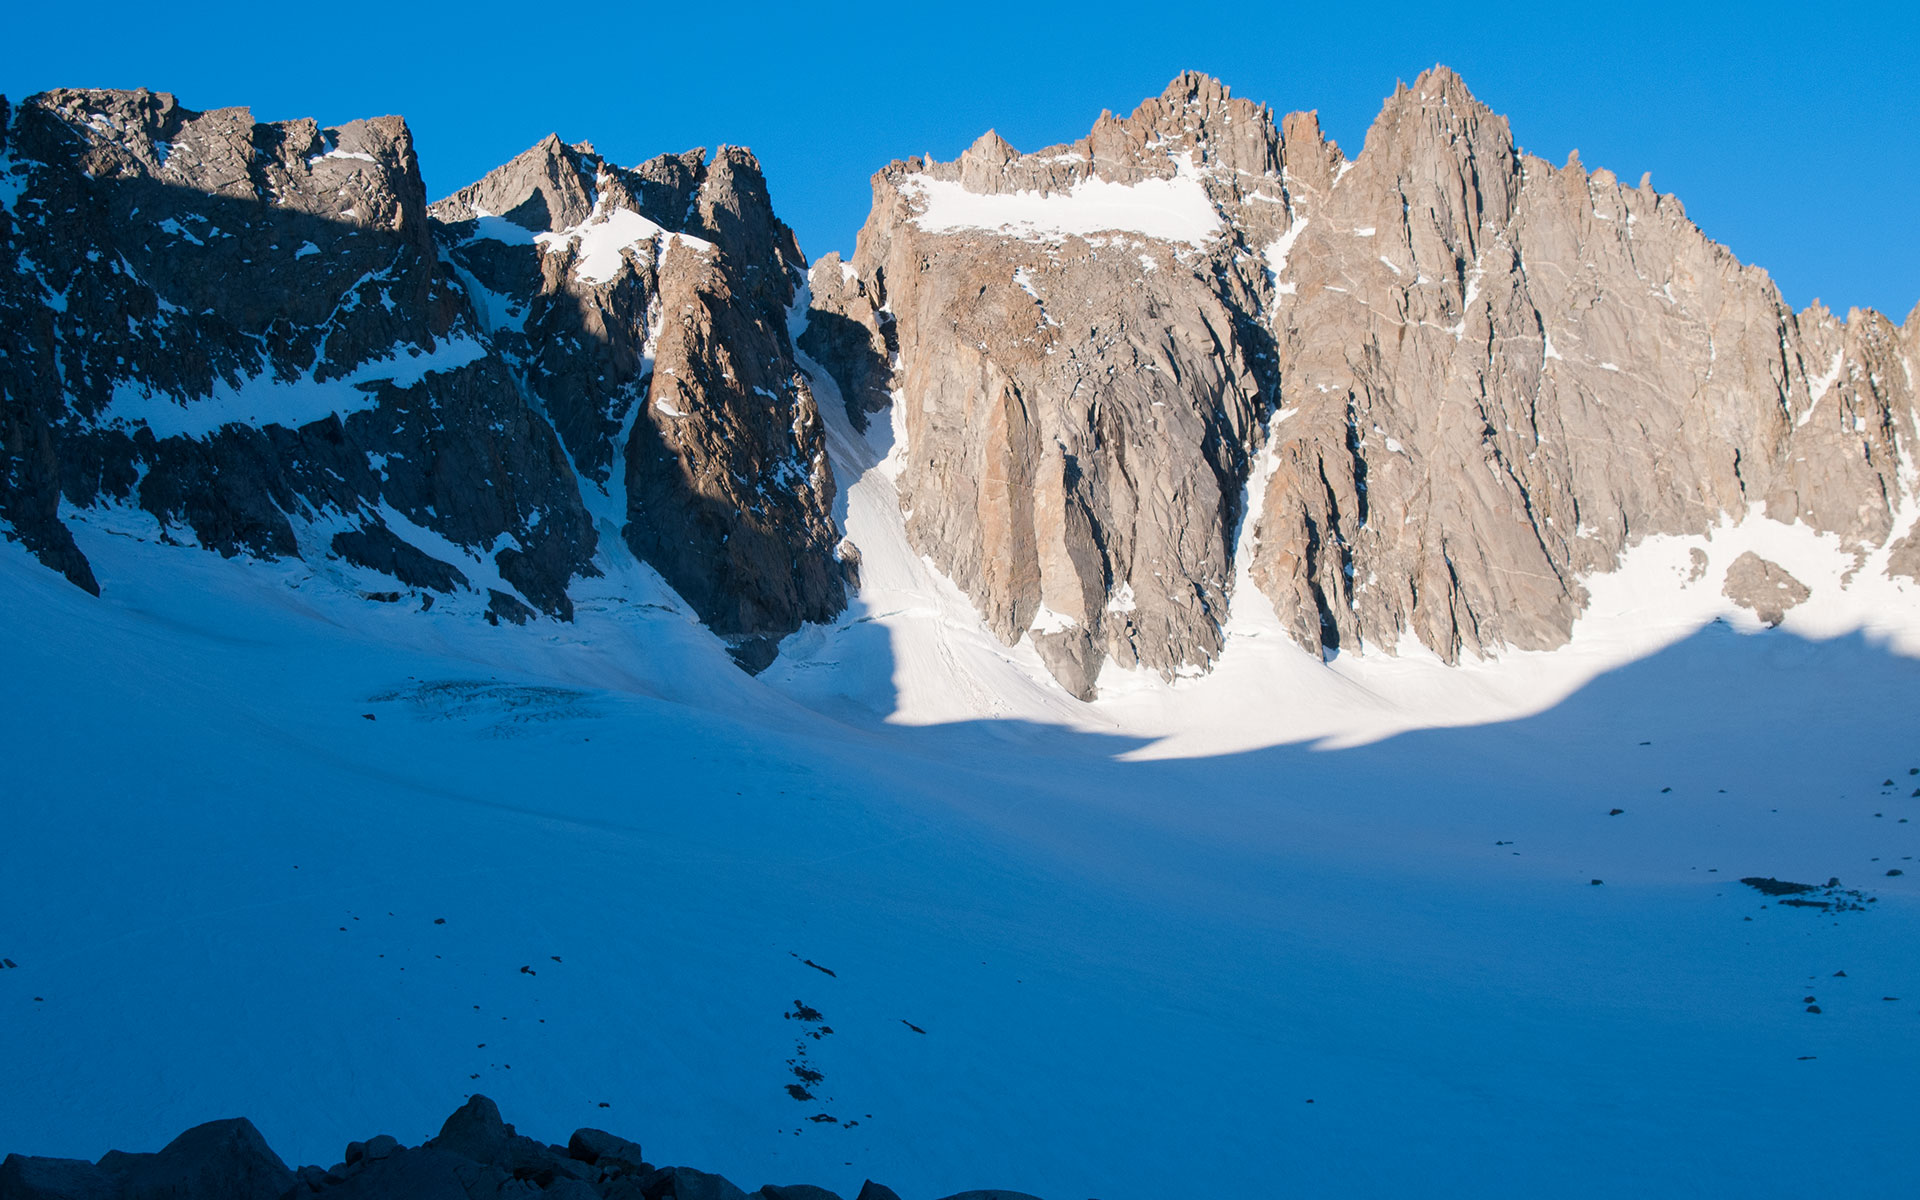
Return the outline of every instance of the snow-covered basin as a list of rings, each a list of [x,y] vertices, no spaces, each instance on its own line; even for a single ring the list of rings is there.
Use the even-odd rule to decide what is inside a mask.
[[[486,1091],[522,1129],[552,1141],[585,1124],[637,1135],[653,1160],[717,1168],[745,1186],[808,1179],[851,1195],[868,1175],[917,1198],[992,1184],[1052,1197],[1185,1195],[1198,1183],[1235,1195],[1467,1191],[1498,1195],[1883,1187],[1910,1170],[1911,1087],[1920,1059],[1920,912],[1914,899],[1920,671],[1884,634],[1685,627],[1585,683],[1541,685],[1531,715],[1472,723],[1338,723],[1313,711],[1337,691],[1436,715],[1364,660],[1290,668],[1317,688],[1252,712],[1274,723],[1264,746],[1209,750],[1196,727],[1151,742],[1126,706],[1171,703],[1144,686],[1083,712],[1042,681],[1026,649],[990,646],[911,561],[869,553],[866,604],[919,597],[913,614],[862,608],[771,683],[741,675],[644,569],[608,575],[574,624],[492,629],[450,599],[430,613],[370,604],[301,565],[232,561],[75,521],[105,590],[98,601],[0,544],[7,782],[0,876],[0,1020],[0,1148],[71,1156],[156,1147],[190,1123],[245,1112],[290,1158],[327,1163],[375,1129],[418,1141],[471,1091]],[[1735,882],[1752,874],[1848,885],[1875,899],[1859,913],[1784,908]],[[1279,641],[1241,629],[1217,678],[1170,689],[1218,707],[1254,701],[1233,656]],[[916,677],[977,680],[940,718]],[[800,1047],[823,1078],[806,1102],[787,1093]],[[833,1033],[809,1040],[794,1001],[819,1009]],[[916,709],[914,724],[868,718],[888,702]],[[848,525],[874,497],[849,488]]]

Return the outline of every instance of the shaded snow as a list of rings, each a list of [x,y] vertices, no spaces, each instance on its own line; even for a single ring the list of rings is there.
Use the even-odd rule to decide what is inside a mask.
[[[485,357],[487,346],[471,336],[446,339],[430,352],[410,345],[391,356],[362,364],[343,377],[318,381],[311,373],[286,381],[264,373],[236,384],[216,379],[210,396],[185,401],[149,390],[145,385],[124,381],[116,385],[109,404],[97,421],[104,425],[147,425],[157,437],[203,438],[228,425],[299,427],[332,415],[346,416],[375,406],[381,381],[400,388],[412,387],[429,374],[456,369]]]
[[[1884,566],[1808,529],[1738,513],[1708,538],[1650,538],[1602,577],[1568,648],[1445,667],[1413,645],[1322,661],[1295,646],[1247,572],[1287,409],[1273,416],[1246,493],[1224,652],[1212,675],[1173,682],[1107,668],[1090,706],[1051,683],[1029,643],[1001,646],[963,595],[908,544],[896,483],[908,449],[898,411],[856,434],[828,376],[803,358],[828,427],[839,523],[860,552],[862,586],[842,619],[795,633],[762,677],[745,676],[655,574],[603,535],[598,577],[575,581],[576,621],[488,627],[473,604],[368,603],[389,581],[336,561],[253,563],[171,545],[138,509],[63,511],[104,586],[97,600],[0,541],[0,670],[11,686],[0,751],[10,766],[0,858],[0,972],[1,1149],[96,1157],[111,1145],[151,1150],[197,1121],[244,1111],[291,1161],[327,1161],[377,1127],[417,1143],[473,1090],[491,1094],[523,1132],[551,1141],[584,1124],[639,1134],[659,1161],[700,1163],[747,1187],[805,1178],[851,1196],[868,1176],[915,1197],[992,1185],[1052,1196],[1272,1195],[1277,1177],[1305,1195],[1655,1195],[1691,1179],[1747,1195],[1883,1190],[1908,1175],[1912,1078],[1920,1071],[1920,825],[1914,823],[1920,603]],[[1726,567],[1748,549],[1786,566],[1813,594],[1771,632],[1719,595]],[[1875,898],[1862,914],[1790,910],[1735,883],[1744,874],[1845,882]],[[835,1030],[804,1045],[825,1081],[806,1105],[789,1097],[798,997]],[[616,493],[587,489],[604,535],[625,517]]]

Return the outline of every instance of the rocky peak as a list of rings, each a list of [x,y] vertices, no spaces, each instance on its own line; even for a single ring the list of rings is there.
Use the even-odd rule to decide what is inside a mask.
[[[1196,166],[1217,166],[1232,172],[1258,176],[1278,171],[1281,161],[1281,139],[1270,108],[1232,97],[1230,89],[1215,78],[1189,70],[1174,78],[1160,96],[1142,102],[1129,118],[1119,119],[1104,113],[1086,139],[1097,171],[1104,177],[1129,183],[1143,174],[1164,174],[1160,159],[1188,153]]]
[[[306,558],[322,571],[381,573],[375,592],[470,593],[494,619],[568,613],[567,580],[586,567],[594,544],[552,437],[488,358],[470,307],[437,261],[410,134],[397,117],[323,128],[311,121],[258,124],[244,108],[196,112],[148,92],[56,91],[23,102],[8,137],[12,203],[1,227],[12,268],[0,281],[0,298],[10,310],[0,385],[6,399],[6,480],[0,513],[30,547],[83,583],[84,560],[57,513],[62,499],[88,519],[230,554]],[[453,559],[421,549],[421,543],[463,547]]]
[[[897,162],[875,177],[875,206],[848,272],[815,272],[818,356],[865,405],[902,404],[908,536],[968,593],[1003,640],[1030,640],[1063,686],[1088,696],[1105,659],[1171,674],[1205,667],[1219,648],[1230,588],[1242,568],[1304,647],[1393,652],[1409,636],[1447,658],[1560,644],[1588,600],[1582,582],[1649,533],[1701,533],[1752,508],[1831,532],[1911,575],[1920,538],[1900,532],[1913,497],[1913,332],[1871,314],[1791,313],[1768,278],[1699,233],[1676,200],[1571,161],[1564,169],[1520,155],[1506,120],[1484,108],[1455,73],[1438,66],[1387,97],[1358,158],[1348,163],[1309,112],[1274,118],[1207,77],[1187,73],[1124,119],[1104,113],[1085,140],[1024,155],[989,134],[956,163]],[[1187,215],[1187,223],[1142,220],[1126,194]],[[1245,495],[1260,515],[1236,538]]]
[[[794,360],[785,317],[806,264],[789,229],[776,218],[758,161],[741,147],[663,155],[631,169],[612,163],[584,144],[568,146],[551,137],[484,179],[433,206],[448,257],[462,273],[496,343],[562,438],[605,535],[622,539],[756,666],[771,658],[771,638],[837,613],[844,600],[830,513],[833,491],[817,409]]]
[[[1451,254],[1471,264],[1484,245],[1486,229],[1503,227],[1511,220],[1519,182],[1519,161],[1508,123],[1477,101],[1457,74],[1442,66],[1423,73],[1410,88],[1400,85],[1370,127],[1361,153],[1343,184],[1369,201],[1365,207],[1376,228],[1395,229],[1429,261]]]
[[[451,222],[492,216],[502,218],[532,233],[555,232],[583,223],[593,211],[596,200],[595,180],[597,163],[585,149],[567,145],[555,134],[551,134],[475,183],[432,205],[434,219]]]
[[[1090,696],[1107,659],[1173,674],[1217,654],[1230,580],[1230,549],[1249,448],[1272,401],[1267,335],[1255,319],[1261,272],[1220,213],[1263,185],[1285,213],[1277,174],[1245,177],[1230,163],[1277,164],[1278,136],[1267,113],[1200,76],[1187,76],[1125,120],[1104,115],[1086,139],[1020,156],[996,135],[981,138],[957,163],[896,162],[875,177],[876,204],[848,273],[814,272],[814,320],[802,344],[833,371],[851,405],[868,409],[897,393],[907,442],[900,486],[908,511],[908,537],[977,601],[990,627],[1009,644],[1029,637],[1058,679],[1077,695]],[[1152,204],[1129,203],[1132,188],[1147,188]]]
[[[405,122],[385,117],[325,129],[311,121],[258,124],[244,108],[196,112],[159,93],[59,91],[7,107],[0,173],[0,304],[9,314],[0,338],[0,516],[6,530],[82,586],[99,586],[60,513],[64,502],[88,522],[152,524],[139,535],[263,557],[296,557],[387,602],[410,594],[442,613],[476,599],[490,620],[570,615],[572,580],[599,572],[598,550],[624,546],[652,565],[753,665],[771,656],[771,638],[837,612],[843,597],[820,420],[794,362],[784,319],[805,262],[773,210],[757,162],[743,149],[665,155],[629,170],[552,136],[429,210]]]

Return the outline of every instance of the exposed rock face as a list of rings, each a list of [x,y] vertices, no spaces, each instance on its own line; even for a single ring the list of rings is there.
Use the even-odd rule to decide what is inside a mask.
[[[1723,594],[1740,606],[1752,611],[1769,626],[1779,626],[1787,611],[1806,601],[1811,594],[1808,588],[1779,565],[1748,551],[1739,556],[1728,568],[1723,585]]]
[[[567,581],[589,563],[595,542],[558,444],[484,345],[463,295],[438,264],[409,132],[397,117],[322,129],[309,121],[257,125],[243,108],[196,114],[162,93],[51,91],[4,113],[0,184],[0,245],[11,268],[0,275],[0,407],[5,456],[0,512],[27,545],[85,587],[92,574],[59,516],[59,505],[126,504],[146,512],[164,537],[261,557],[343,555],[420,587],[479,586],[472,566],[439,560],[417,547],[421,530],[464,548],[509,590],[489,589],[496,615],[568,614]]]
[[[629,171],[607,162],[586,145],[569,146],[552,136],[486,178],[431,208],[445,244],[502,354],[552,421],[582,477],[590,507],[607,514],[609,535],[620,536],[675,587],[716,631],[740,641],[830,618],[844,606],[844,584],[833,558],[832,489],[819,413],[794,360],[785,320],[805,265],[789,230],[775,218],[758,165],[747,151],[724,146],[709,164],[702,152],[662,156]]]
[[[491,617],[570,616],[569,582],[592,573],[600,536],[625,542],[752,662],[771,658],[770,637],[834,615],[844,604],[821,422],[796,368],[785,320],[805,265],[746,150],[664,156],[628,172],[551,138],[429,212],[406,125],[390,117],[323,130],[310,121],[258,125],[243,108],[196,114],[162,93],[57,91],[0,110],[0,251],[0,526],[82,587],[99,588],[60,511],[118,504],[145,512],[158,537],[263,557],[342,558],[423,591],[480,593]]]
[[[869,414],[883,411],[891,404],[891,366],[900,349],[892,337],[893,317],[864,281],[833,251],[815,263],[810,272],[810,295],[806,326],[798,340],[798,348],[831,371],[841,389],[850,421],[857,430],[865,430]]]
[[[897,162],[874,177],[875,203],[847,279],[814,278],[816,306],[866,327],[865,342],[840,331],[816,355],[864,405],[897,388],[907,439],[908,536],[972,597],[1003,640],[1029,636],[1063,685],[1086,696],[1106,658],[1170,673],[1207,664],[1218,650],[1234,568],[1243,565],[1303,647],[1394,650],[1409,635],[1444,656],[1563,643],[1586,600],[1579,577],[1613,568],[1623,550],[1650,533],[1699,533],[1756,505],[1868,548],[1886,543],[1917,490],[1911,467],[1920,318],[1789,310],[1762,270],[1743,266],[1688,222],[1677,200],[1571,163],[1561,169],[1519,152],[1507,127],[1442,67],[1389,98],[1359,157],[1349,163],[1307,113],[1281,120],[1191,73],[1123,120],[1104,115],[1085,140],[1023,156],[989,133],[955,163]],[[1261,513],[1251,538],[1235,539],[1249,483]],[[1906,535],[1889,569],[1914,574],[1920,539]],[[897,348],[897,368],[876,384],[873,365],[883,347]]]
[[[592,1128],[575,1131],[567,1146],[548,1145],[517,1133],[489,1098],[477,1094],[447,1120],[439,1136],[411,1149],[388,1134],[349,1144],[343,1161],[329,1169],[310,1165],[291,1172],[245,1118],[214,1122],[187,1131],[158,1153],[109,1152],[96,1163],[8,1154],[0,1164],[0,1200],[297,1200],[315,1195],[334,1200],[498,1200],[502,1197],[539,1195],[554,1200],[748,1200],[747,1194],[722,1176],[688,1167],[656,1167],[641,1160],[639,1144]],[[766,1185],[755,1194],[768,1200],[838,1200],[836,1193],[811,1185]],[[1036,1200],[1024,1193],[988,1189],[958,1193],[947,1200]],[[892,1190],[867,1180],[858,1200],[899,1200]]]
[[[1217,654],[1231,579],[1231,543],[1259,424],[1276,399],[1270,334],[1258,323],[1263,272],[1238,231],[1220,221],[1215,205],[1239,202],[1237,171],[1277,168],[1277,142],[1254,106],[1228,100],[1219,85],[1190,76],[1191,97],[1173,92],[1122,122],[1105,116],[1087,140],[1020,158],[990,133],[955,163],[898,162],[875,176],[875,209],[860,237],[852,280],[829,292],[816,272],[815,294],[851,318],[849,293],[883,306],[893,321],[874,327],[869,350],[895,346],[908,456],[901,484],[909,537],[974,598],[994,632],[1009,643],[1029,634],[1060,682],[1087,697],[1107,657],[1169,673]],[[1170,214],[1130,213],[1117,183],[1142,185]],[[872,398],[880,388],[852,375],[847,356],[828,357],[847,394]],[[1038,223],[1012,235],[992,227],[1003,213],[1017,220],[1028,209]],[[1050,201],[1069,210],[1053,228]],[[1118,198],[1110,224],[1100,205]]]
[[[1294,215],[1274,302],[1285,404],[1299,413],[1281,428],[1252,573],[1304,644],[1393,646],[1408,632],[1447,658],[1500,646],[1547,648],[1563,642],[1585,601],[1578,576],[1612,568],[1622,550],[1650,533],[1698,533],[1757,504],[1778,521],[1802,521],[1861,547],[1883,544],[1915,483],[1900,472],[1916,436],[1912,362],[1920,345],[1920,320],[1900,328],[1869,311],[1840,322],[1818,306],[1794,314],[1762,270],[1742,265],[1688,221],[1678,201],[1571,162],[1559,168],[1517,150],[1506,122],[1477,103],[1454,74],[1438,68],[1390,98],[1350,170],[1291,170],[1296,143],[1314,143],[1311,122],[1290,123],[1288,197]]]

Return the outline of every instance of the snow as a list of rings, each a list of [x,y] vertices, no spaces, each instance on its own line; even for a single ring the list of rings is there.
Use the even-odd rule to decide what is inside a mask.
[[[1052,609],[1043,602],[1038,607],[1029,625],[1029,632],[1039,635],[1059,633],[1078,627],[1078,621],[1072,617]]]
[[[373,156],[364,152],[342,150],[336,147],[320,155],[310,157],[308,161],[309,167],[317,165],[322,161],[333,160],[355,161],[378,164],[378,160]]]
[[[1869,635],[1686,625],[1662,651],[1578,688],[1534,716],[1336,746],[1311,740],[1315,709],[1332,694],[1359,708],[1389,697],[1294,651],[1300,669],[1263,680],[1273,697],[1309,676],[1329,682],[1234,719],[1267,723],[1262,750],[1143,759],[1145,736],[1039,720],[1047,695],[1004,695],[1024,716],[878,724],[814,705],[800,665],[772,681],[750,679],[642,572],[585,582],[578,623],[507,628],[359,600],[297,563],[251,563],[113,534],[81,520],[75,531],[105,585],[98,601],[0,544],[0,608],[13,624],[0,659],[15,696],[0,744],[14,770],[4,854],[0,1046],[12,1080],[0,1101],[9,1146],[57,1155],[155,1148],[194,1121],[245,1111],[289,1160],[328,1162],[376,1128],[418,1142],[475,1089],[544,1141],[584,1124],[638,1133],[661,1161],[700,1163],[747,1186],[806,1178],[850,1196],[870,1176],[914,1197],[988,1184],[1053,1196],[1179,1195],[1196,1177],[1229,1194],[1267,1195],[1277,1171],[1307,1194],[1648,1192],[1694,1177],[1756,1194],[1873,1187],[1904,1176],[1920,947],[1909,778],[1916,666]],[[881,537],[884,429],[863,440],[836,421],[837,451],[867,456],[846,511],[873,579],[847,623],[923,704],[929,650],[974,667],[973,622]],[[1598,602],[1617,616],[1685,594],[1707,612],[1718,569],[1743,545],[1766,547],[1821,589],[1833,549],[1808,533],[1749,519],[1714,535],[1707,578],[1679,584],[1684,538],[1629,563],[1632,587]],[[1783,908],[1733,882],[1744,874],[1847,882],[1878,902],[1844,918]],[[785,1095],[798,996],[836,1031],[807,1047],[825,1082],[805,1106]],[[1236,608],[1230,664],[1257,628]],[[822,1110],[858,1127],[805,1122]]]
[[[211,395],[184,402],[129,380],[116,384],[109,404],[98,420],[101,425],[146,425],[158,437],[204,438],[227,425],[299,427],[332,415],[344,416],[374,407],[379,389],[367,385],[385,381],[399,388],[411,387],[429,374],[456,369],[486,356],[486,345],[471,337],[448,338],[430,352],[415,346],[399,347],[394,355],[364,363],[344,377],[321,381],[309,374],[285,381],[264,373],[235,383],[216,379]]]
[[[1271,1195],[1278,1177],[1303,1194],[1667,1194],[1682,1180],[1755,1195],[1887,1190],[1910,1173],[1911,1082],[1920,1068],[1920,834],[1919,769],[1920,595],[1886,575],[1887,556],[1748,511],[1703,537],[1646,539],[1602,576],[1568,646],[1446,666],[1410,642],[1323,661],[1297,647],[1247,571],[1290,408],[1273,415],[1246,494],[1223,653],[1211,674],[1173,681],[1108,666],[1089,705],[1049,681],[1029,641],[1002,646],[959,590],[910,547],[896,486],[910,448],[900,404],[856,434],[829,376],[802,358],[828,428],[839,522],[860,551],[862,586],[839,621],[796,632],[764,674],[749,678],[617,536],[623,501],[587,487],[602,536],[599,577],[575,581],[576,621],[486,626],[476,599],[378,605],[360,597],[397,584],[335,560],[256,562],[168,544],[140,509],[62,510],[104,588],[96,600],[0,541],[6,834],[0,846],[1,1053],[0,1149],[96,1157],[110,1146],[151,1150],[198,1121],[245,1112],[290,1161],[327,1163],[377,1129],[417,1143],[476,1089],[543,1141],[588,1124],[643,1137],[653,1158],[718,1170],[744,1186],[804,1179],[852,1196],[869,1176],[912,1198],[989,1185],[1053,1196]],[[1726,567],[1748,549],[1785,566],[1813,592],[1772,631],[1720,595]],[[1844,882],[1875,897],[1861,914],[1788,909],[1737,884],[1743,874]],[[788,1097],[797,998],[822,1012],[835,1033],[805,1045],[825,1079],[807,1105]],[[483,579],[496,548],[456,547],[388,508],[390,528]],[[1895,537],[1920,522],[1908,499]]]
[[[1815,409],[1819,403],[1838,381],[1844,369],[1845,361],[1844,351],[1836,351],[1829,367],[1821,376],[1808,378],[1809,405],[1796,422],[1796,426],[1804,426],[1811,418]]]
[[[1267,245],[1263,253],[1269,275],[1278,294],[1294,294],[1297,285],[1282,279],[1292,247],[1308,224],[1308,220],[1303,217],[1296,220],[1277,238]]]
[[[156,227],[162,231],[183,239],[195,246],[204,246],[205,242],[184,227],[177,219],[169,217],[159,222]]]
[[[574,269],[576,278],[599,285],[610,283],[624,267],[624,252],[645,242],[658,242],[662,245],[677,240],[703,254],[712,252],[712,244],[691,235],[672,233],[635,211],[616,207],[609,212],[598,211],[585,223],[561,232],[535,235],[532,240],[550,254],[574,246],[579,256]]]
[[[579,258],[575,271],[576,277],[598,284],[610,282],[623,267],[623,251],[644,241],[651,241],[666,232],[662,227],[636,212],[623,208],[614,210],[604,220],[575,228],[560,234],[540,234],[535,239],[551,252],[570,243],[578,244]]]
[[[16,165],[9,153],[0,152],[0,210],[10,215],[15,213],[17,204],[25,188],[24,169]]]
[[[1188,160],[1183,160],[1175,177],[1120,185],[1093,175],[1079,181],[1068,191],[1046,193],[1027,191],[993,194],[972,193],[959,182],[940,180],[924,174],[911,174],[900,182],[900,191],[917,202],[919,210],[912,223],[931,233],[950,233],[963,230],[983,230],[1046,243],[1103,233],[1127,233],[1164,241],[1203,247],[1222,230],[1221,218]]]
[[[489,240],[508,245],[535,245],[536,233],[504,217],[488,213],[476,207],[475,228],[472,238],[478,240]]]

